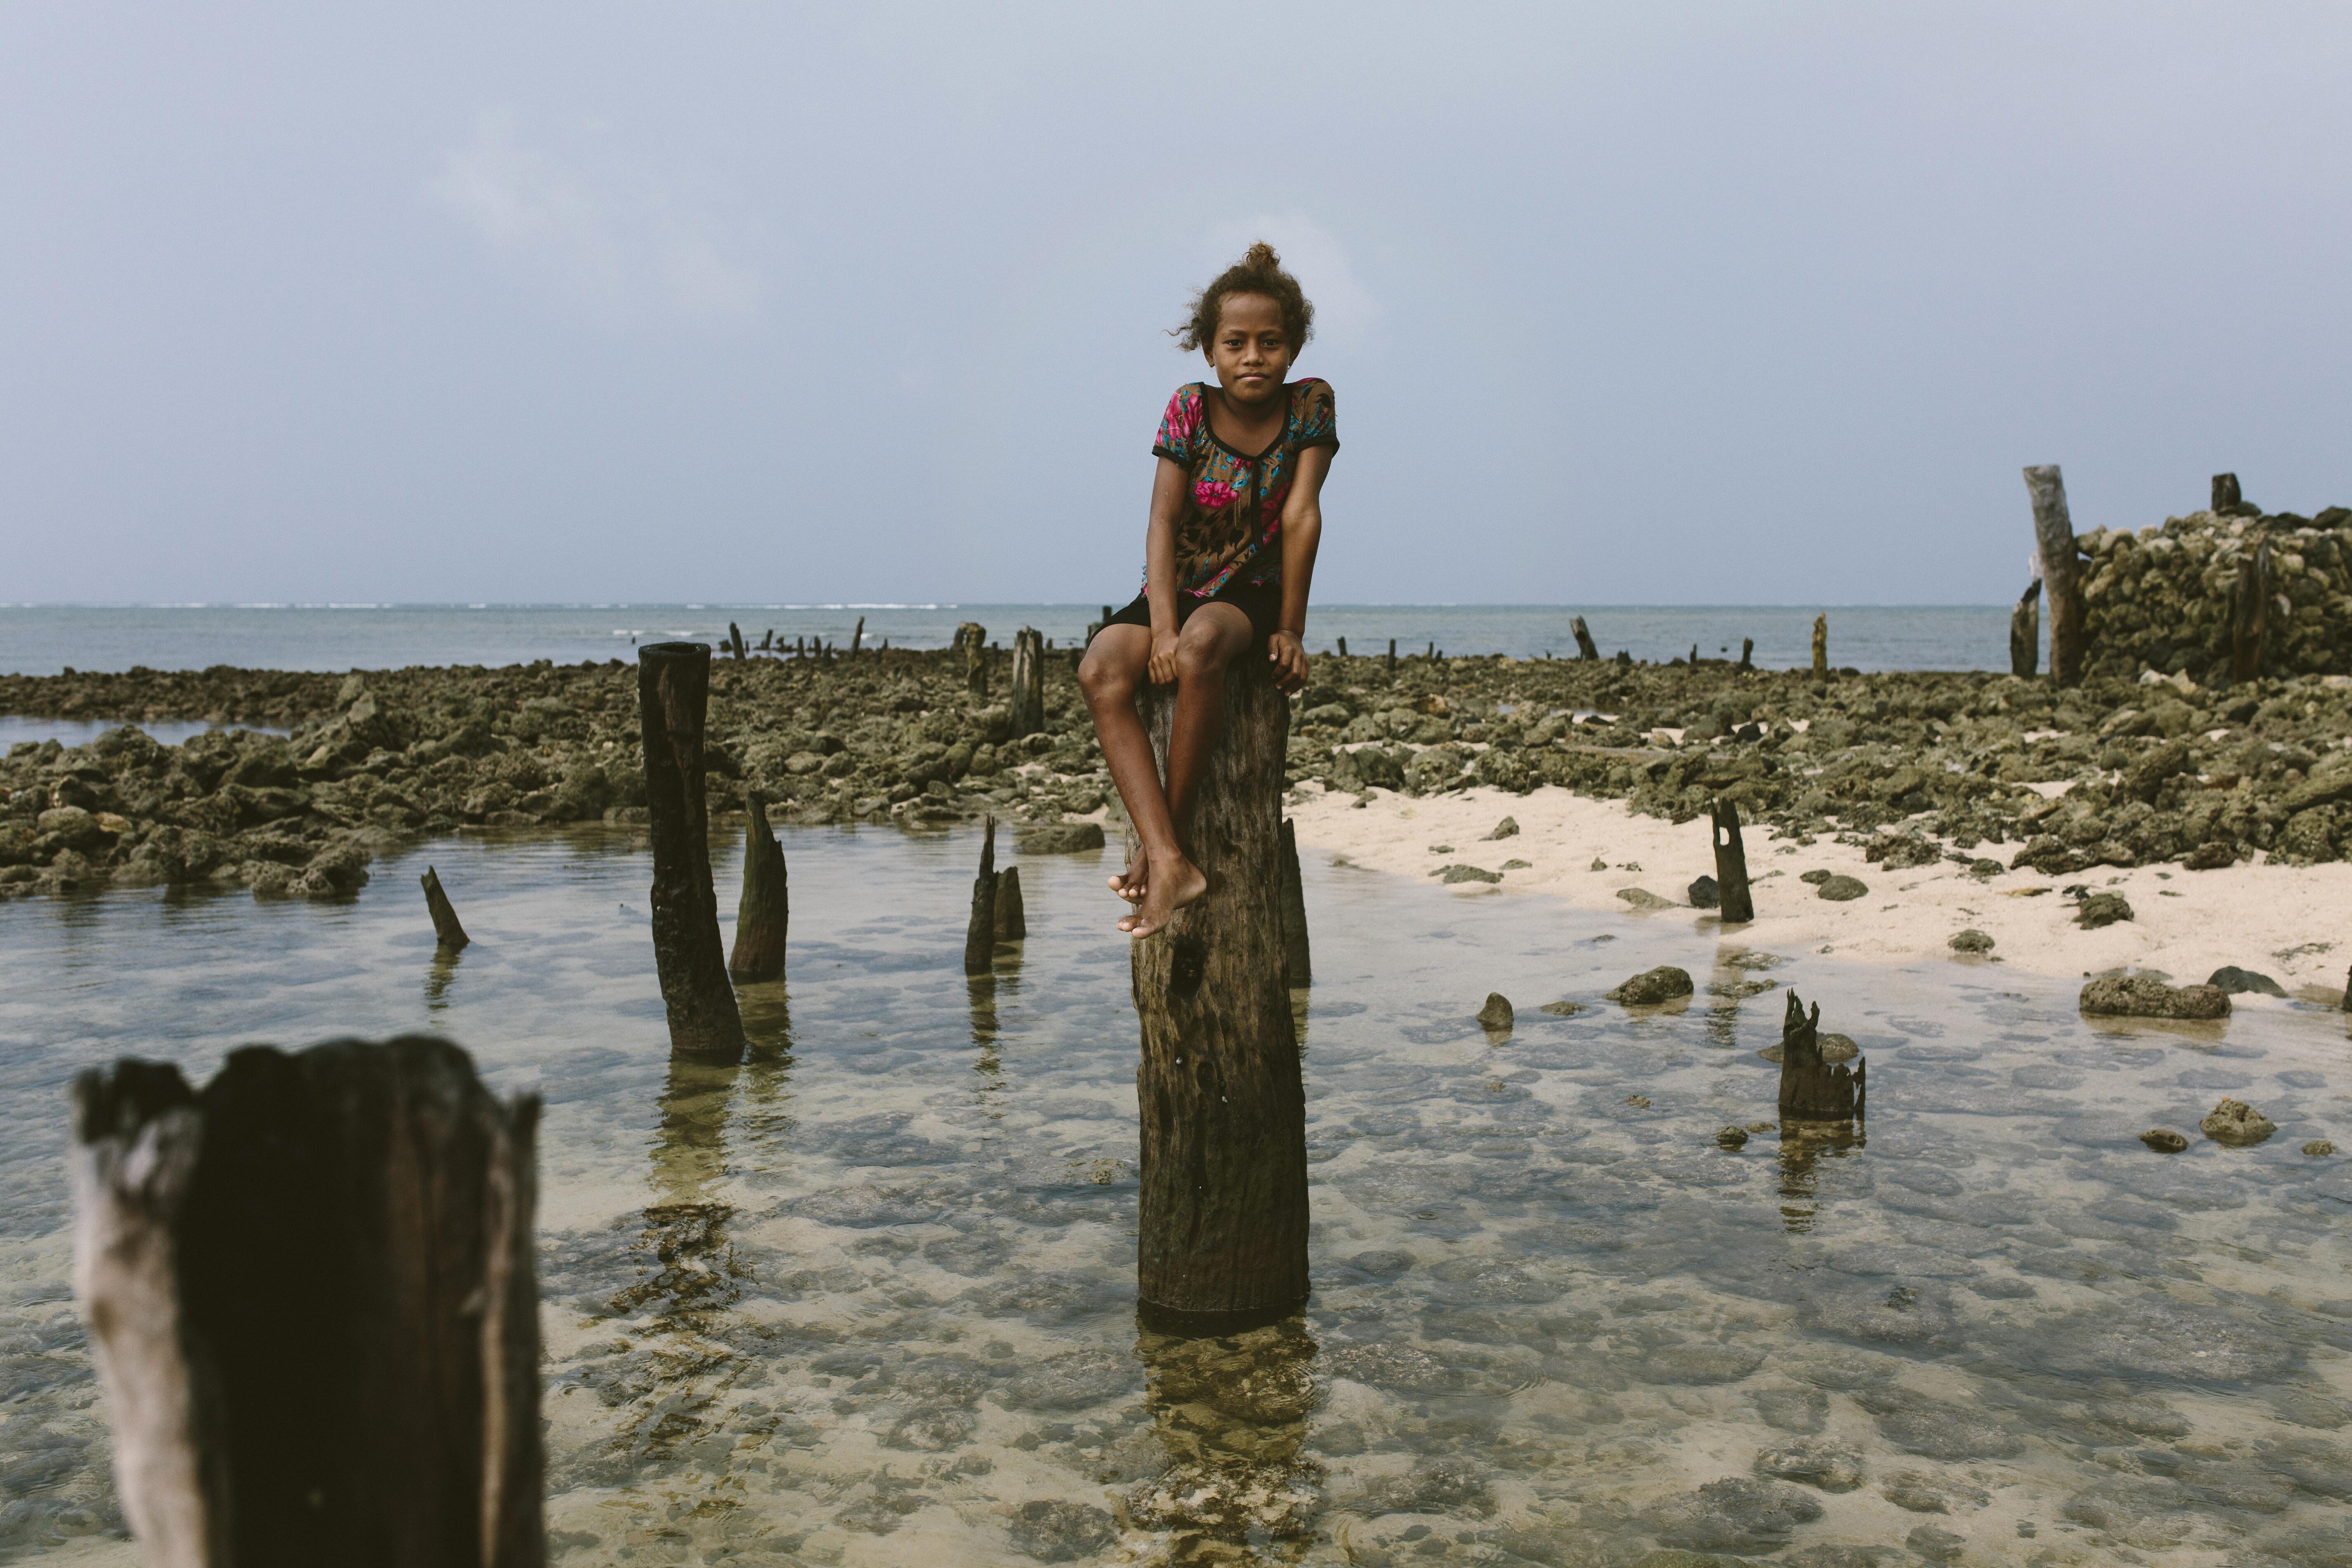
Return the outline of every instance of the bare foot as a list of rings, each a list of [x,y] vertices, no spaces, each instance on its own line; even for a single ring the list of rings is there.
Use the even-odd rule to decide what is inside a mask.
[[[1140,903],[1145,897],[1148,887],[1149,853],[1139,846],[1124,873],[1108,879],[1108,884],[1114,892],[1130,903]]]
[[[1164,928],[1175,910],[1197,900],[1206,890],[1206,877],[1188,858],[1179,856],[1172,866],[1155,874],[1136,913],[1117,922],[1119,929],[1140,940]]]

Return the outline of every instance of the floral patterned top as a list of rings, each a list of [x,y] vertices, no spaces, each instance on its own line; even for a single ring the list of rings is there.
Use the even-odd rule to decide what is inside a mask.
[[[1318,447],[1337,450],[1333,389],[1321,379],[1307,378],[1287,384],[1288,412],[1281,433],[1264,451],[1246,455],[1228,446],[1212,431],[1204,403],[1205,383],[1188,384],[1176,391],[1167,406],[1152,450],[1186,468],[1192,487],[1177,520],[1175,548],[1178,590],[1204,599],[1232,584],[1277,585],[1282,582],[1281,516],[1300,453]]]

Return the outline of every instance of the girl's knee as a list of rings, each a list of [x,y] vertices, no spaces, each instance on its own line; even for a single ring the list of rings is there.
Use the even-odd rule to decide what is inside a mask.
[[[1078,679],[1082,690],[1090,701],[1118,699],[1130,694],[1135,682],[1134,673],[1124,667],[1124,662],[1109,655],[1099,645],[1090,647],[1080,664]]]
[[[1179,678],[1193,678],[1220,674],[1229,661],[1230,653],[1223,639],[1213,637],[1187,637],[1181,639],[1175,655]]]

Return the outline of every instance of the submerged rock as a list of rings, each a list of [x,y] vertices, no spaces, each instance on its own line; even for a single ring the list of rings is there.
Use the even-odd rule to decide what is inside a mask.
[[[2287,994],[2280,984],[2265,974],[2231,965],[2215,970],[2206,983],[2231,994],[2252,993],[2284,998]]]
[[[1831,1493],[1854,1490],[1864,1479],[1862,1454],[1851,1447],[1829,1441],[1801,1441],[1761,1450],[1754,1462],[1757,1475],[1810,1485]]]
[[[1947,1514],[1956,1508],[1978,1509],[1988,1505],[1991,1500],[1990,1491],[1963,1481],[1919,1471],[1897,1471],[1887,1476],[1881,1483],[1880,1492],[1897,1507],[1912,1512]]]
[[[1476,1016],[1476,1020],[1488,1033],[1509,1033],[1514,1026],[1515,1014],[1512,1005],[1507,998],[1499,993],[1490,993],[1483,1007]]]
[[[1041,1563],[1074,1562],[1097,1556],[1116,1543],[1118,1532],[1113,1515],[1099,1507],[1055,1500],[1034,1500],[1015,1508],[1009,1533],[1013,1548]]]
[[[2189,1141],[2183,1134],[2166,1129],[2150,1129],[2138,1135],[2140,1141],[2152,1151],[2161,1153],[2175,1153],[2185,1152],[2189,1146]]]
[[[2336,1152],[2336,1146],[2330,1141],[2324,1139],[2314,1139],[2302,1145],[2300,1152],[2307,1156],[2317,1158],[2332,1156]]]
[[[2228,994],[2211,984],[2175,987],[2146,975],[2096,977],[2083,987],[2078,998],[2079,1010],[2086,1015],[2180,1019],[2214,1019],[2228,1016],[2231,1010]]]
[[[1687,971],[1670,965],[1663,965],[1630,978],[1604,994],[1606,999],[1627,1006],[1650,1005],[1694,994],[1695,986]]]
[[[1664,1546],[1692,1551],[1753,1554],[1771,1552],[1787,1543],[1796,1525],[1821,1519],[1823,1507],[1808,1493],[1786,1483],[1746,1478],[1723,1478],[1652,1507],[1639,1520]]]
[[[1731,1124],[1719,1129],[1715,1137],[1718,1146],[1727,1151],[1737,1151],[1742,1148],[1748,1140],[1749,1135],[1744,1128],[1736,1124]]]
[[[1089,823],[1024,825],[1015,831],[1017,851],[1024,854],[1051,854],[1074,853],[1105,847],[1106,838],[1101,824]]]
[[[2275,1123],[2251,1106],[2234,1099],[2225,1097],[2200,1123],[2200,1131],[2214,1141],[2230,1146],[2249,1147],[2262,1143],[2277,1131]]]

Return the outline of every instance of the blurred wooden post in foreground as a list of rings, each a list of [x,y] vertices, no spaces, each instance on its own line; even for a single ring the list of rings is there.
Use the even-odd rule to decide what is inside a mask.
[[[2012,612],[2010,635],[2010,646],[2012,675],[2024,678],[2033,677],[2038,671],[2040,636],[2040,600],[2043,583],[2037,576],[2021,595]]]
[[[75,1086],[76,1283],[113,1426],[116,1486],[146,1562],[163,1568],[534,1568],[543,1561],[538,1318],[533,1267],[536,1097],[499,1102],[480,1084],[465,1052],[440,1038],[410,1036],[382,1044],[339,1040],[290,1055],[265,1046],[237,1049],[200,1094],[172,1066],[128,1060],[81,1074]]]
[[[1708,802],[1722,924],[1748,922],[1754,920],[1751,889],[1736,803],[1716,798]]]
[[[2052,677],[2059,687],[2079,685],[2084,651],[2084,606],[2077,567],[2077,553],[2060,467],[2050,465],[2026,468],[2023,471],[2032,507],[2039,558],[2049,600]]]
[[[463,928],[441,884],[435,868],[429,866],[420,879],[439,946],[442,950],[454,953],[469,944],[470,939]]]
[[[652,935],[674,1054],[739,1062],[746,1042],[721,944],[709,857],[703,750],[711,651],[698,643],[668,642],[640,648],[639,702],[654,875],[650,893]]]
[[[1601,658],[1596,645],[1590,633],[1587,624],[1581,616],[1572,616],[1570,624],[1571,632],[1578,647],[1580,660],[1598,661]]]
[[[1281,1316],[1307,1296],[1307,1217],[1303,1083],[1286,979],[1279,805],[1284,784],[1289,706],[1260,660],[1242,659],[1228,669],[1224,724],[1193,805],[1188,841],[1209,890],[1175,914],[1166,931],[1131,944],[1132,994],[1141,1025],[1139,1282],[1142,1303],[1166,1320],[1205,1327]],[[1148,688],[1143,713],[1163,770],[1176,689]]]
[[[730,978],[736,981],[759,982],[775,978],[784,973],[789,921],[788,871],[782,847],[766,817],[764,796],[756,789],[746,792],[746,847],[735,938],[727,965]]]
[[[1857,1058],[1853,1068],[1824,1063],[1818,1038],[1819,1005],[1814,1004],[1809,1015],[1792,989],[1786,1003],[1778,1110],[1783,1120],[1838,1121],[1862,1119],[1865,1112],[1866,1061]]]

